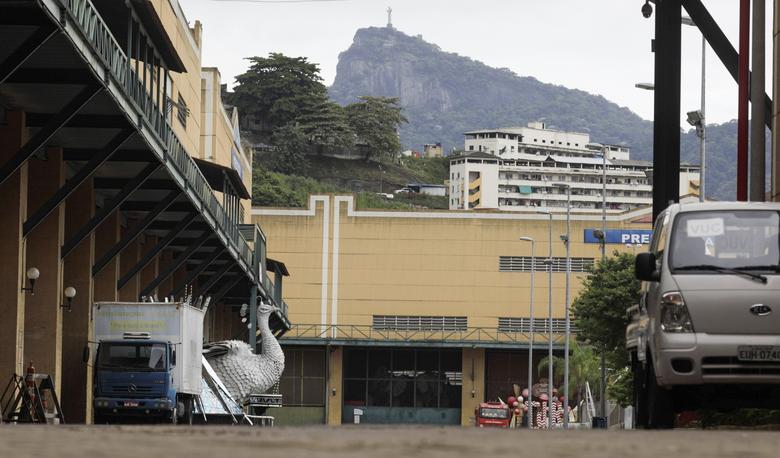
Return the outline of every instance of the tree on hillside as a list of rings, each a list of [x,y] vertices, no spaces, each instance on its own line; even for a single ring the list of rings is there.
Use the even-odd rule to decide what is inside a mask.
[[[629,307],[638,303],[640,294],[640,283],[634,276],[634,258],[631,254],[615,252],[612,256],[597,264],[583,282],[583,289],[572,305],[572,312],[578,332],[577,337],[580,342],[587,342],[596,349],[605,349],[607,364],[611,374],[608,387],[611,396],[623,405],[631,404],[631,390],[626,388],[631,386],[632,379],[627,369],[629,362],[625,344],[625,330],[628,323],[627,311]]]
[[[355,133],[350,125],[344,108],[328,99],[326,95],[322,94],[313,98],[311,104],[302,108],[300,113],[296,120],[297,125],[307,137],[310,142],[320,150],[324,146],[349,147],[354,146]]]
[[[398,132],[400,125],[408,121],[401,113],[402,109],[398,98],[376,97],[362,96],[360,101],[347,106],[345,110],[350,124],[356,133],[359,143],[363,143],[366,147],[366,160],[392,157],[400,151],[401,147]]]
[[[274,147],[271,158],[270,163],[272,170],[285,174],[298,175],[303,175],[308,167],[308,160],[306,154],[309,148],[309,143],[306,134],[299,127],[289,124],[273,131],[272,140]]]
[[[235,88],[230,101],[237,107],[248,124],[249,130],[253,130],[262,138],[267,139],[276,128],[284,126],[297,118],[302,111],[327,99],[327,88],[323,85],[318,65],[310,62],[304,57],[289,57],[279,53],[270,53],[268,57],[252,57],[247,59],[252,63],[246,72],[236,77],[238,84]]]

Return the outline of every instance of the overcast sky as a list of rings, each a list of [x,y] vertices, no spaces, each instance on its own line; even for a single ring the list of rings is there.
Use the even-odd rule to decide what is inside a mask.
[[[393,8],[393,27],[409,35],[422,35],[425,40],[439,45],[442,50],[468,56],[494,67],[507,67],[522,76],[533,76],[542,81],[599,94],[622,106],[626,106],[645,119],[651,119],[653,110],[652,92],[634,88],[634,83],[653,81],[653,56],[649,49],[655,20],[643,18],[640,12],[643,0],[354,0],[333,1],[258,3],[250,1],[196,0],[179,0],[190,23],[199,20],[204,24],[203,65],[219,67],[225,82],[232,86],[235,76],[246,71],[245,57],[280,52],[290,56],[304,56],[319,64],[326,84],[331,85],[335,77],[338,54],[349,47],[357,28],[386,25],[388,5]],[[707,123],[723,122],[736,118],[737,87],[712,51],[708,49],[707,68]],[[701,36],[696,28],[683,26],[682,112],[698,109],[700,101]],[[738,29],[738,2],[734,0],[702,0],[736,48]],[[767,82],[771,80],[772,60],[767,52]],[[771,43],[771,22],[767,21],[767,43]],[[772,17],[772,1],[767,1],[767,19]]]

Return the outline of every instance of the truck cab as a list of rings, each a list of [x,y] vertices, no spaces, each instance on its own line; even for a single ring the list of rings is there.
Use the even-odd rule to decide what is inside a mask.
[[[177,419],[177,392],[174,380],[174,371],[176,364],[175,346],[166,341],[151,340],[149,334],[137,333],[133,334],[127,333],[123,340],[100,341],[97,349],[94,382],[94,401],[95,423],[110,422],[115,419],[139,416],[175,423]]]
[[[636,261],[636,277],[642,281],[639,305],[630,308],[626,337],[634,378],[635,421],[638,427],[661,428],[673,427],[676,413],[703,408],[728,409],[748,407],[780,408],[780,288],[780,203],[725,203],[674,204],[657,217],[649,252],[638,255]]]

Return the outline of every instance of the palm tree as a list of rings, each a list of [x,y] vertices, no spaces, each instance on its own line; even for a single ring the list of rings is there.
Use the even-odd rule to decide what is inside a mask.
[[[598,388],[600,384],[600,362],[599,357],[593,350],[591,346],[581,345],[574,339],[571,343],[570,348],[571,352],[569,360],[569,390],[570,396],[575,392],[577,404],[584,398],[584,392],[586,384],[590,384],[592,390],[599,392]],[[561,382],[564,376],[564,357],[553,356],[554,380]],[[549,362],[549,357],[544,357],[539,364],[537,370],[540,374],[547,369]]]

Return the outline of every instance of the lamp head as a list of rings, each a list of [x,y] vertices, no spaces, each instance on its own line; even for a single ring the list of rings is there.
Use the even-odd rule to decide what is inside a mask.
[[[62,305],[61,306],[61,307],[66,308],[69,313],[72,309],[72,301],[76,294],[76,290],[74,287],[70,286],[65,288],[64,292],[65,300],[66,298],[66,303]]]
[[[641,8],[641,12],[644,18],[649,18],[652,16],[653,10],[652,6],[649,4],[649,0],[646,0],[644,5]]]
[[[703,122],[703,116],[701,110],[695,110],[687,113],[687,122],[692,126],[697,127],[701,127]]]
[[[524,237],[520,237],[519,240],[524,241],[531,242],[535,242],[535,241],[533,238],[529,237],[522,236]]]
[[[40,271],[36,268],[32,267],[28,269],[26,273],[26,277],[32,282],[33,282],[38,279],[40,275]]]

